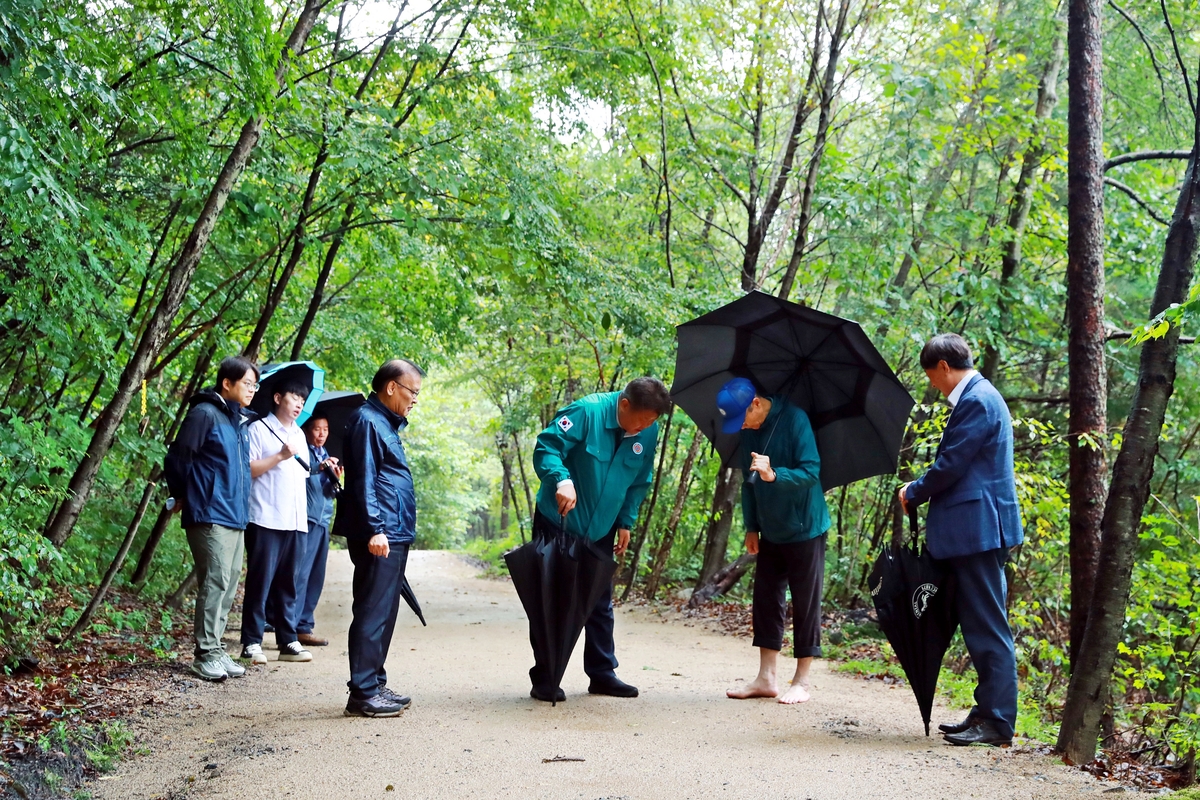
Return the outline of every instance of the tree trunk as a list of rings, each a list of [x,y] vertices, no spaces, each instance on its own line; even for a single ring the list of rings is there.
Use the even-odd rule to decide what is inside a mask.
[[[850,7],[850,0],[841,0],[836,26],[831,36],[830,45],[822,88],[820,112],[812,152],[809,161],[802,196],[799,220],[791,256],[778,292],[779,297],[786,300],[790,295],[800,263],[807,245],[809,228],[811,224],[813,199],[818,174],[825,147],[828,131],[832,121],[832,104],[835,98],[837,67],[846,32],[845,28]]]
[[[687,605],[692,608],[698,607],[709,601],[713,597],[728,592],[756,562],[756,556],[744,552],[739,558],[713,575],[711,581],[701,586],[694,591]]]
[[[1068,245],[1067,292],[1069,391],[1070,406],[1068,423],[1070,516],[1069,558],[1071,575],[1070,653],[1072,665],[1083,636],[1095,579],[1106,486],[1106,390],[1104,304],[1104,238],[1102,120],[1102,35],[1101,0],[1070,0],[1068,12],[1068,152]]]
[[[732,469],[721,469],[714,490],[711,512],[705,536],[705,547],[703,563],[696,582],[697,589],[704,586],[724,564],[732,522],[732,513],[740,483],[738,479],[740,471]]]
[[[121,375],[114,395],[96,420],[95,431],[85,454],[69,482],[65,498],[49,519],[43,534],[55,545],[61,547],[70,535],[91,493],[101,464],[111,448],[121,422],[147,371],[155,358],[186,295],[197,267],[207,247],[210,237],[228,199],[261,135],[265,117],[259,114],[245,123],[218,176],[195,223],[174,264],[170,267],[162,295],[131,357]],[[292,54],[301,50],[324,4],[318,0],[307,0],[288,39],[276,73],[277,85],[283,88]]]
[[[999,302],[1002,322],[1001,334],[1008,331],[1009,304],[1003,294],[1021,267],[1023,236],[1031,208],[1037,169],[1041,166],[1046,150],[1045,135],[1045,124],[1058,102],[1057,85],[1065,47],[1065,42],[1058,19],[1051,55],[1043,71],[1039,84],[1030,143],[1023,156],[1021,169],[1010,204],[1007,222],[1010,237],[1004,242],[1000,282],[1001,296]],[[990,381],[994,381],[1000,362],[1000,349],[994,344],[987,344],[980,373]]]
[[[92,598],[70,630],[63,638],[61,646],[87,628],[100,604],[105,597],[113,581],[123,565],[155,491],[160,471],[156,466],[144,490],[141,500],[129,525],[125,536]]]
[[[1104,576],[1092,593],[1085,630],[1078,647],[1064,708],[1058,746],[1070,763],[1086,764],[1094,757],[1117,648],[1123,630],[1142,515],[1148,496],[1168,402],[1175,386],[1179,329],[1173,325],[1162,339],[1148,340],[1141,349],[1139,376],[1119,452],[1115,461],[1107,501],[1104,510],[1097,573]],[[1151,313],[1153,318],[1175,303],[1184,302],[1193,276],[1200,222],[1200,165],[1194,148],[1167,238]],[[1200,146],[1200,130],[1196,130],[1194,147]]]
[[[668,450],[673,449],[668,446],[671,425],[673,420],[675,409],[673,405],[662,436],[663,445],[659,452],[659,460],[655,474],[652,491],[644,512],[639,515],[640,522],[634,535],[634,541],[629,557],[629,567],[628,578],[622,599],[627,597],[636,579],[641,553],[651,524],[659,493]],[[678,435],[674,444],[678,445]],[[672,464],[675,459],[672,454]]]
[[[499,525],[501,536],[505,535],[508,531],[510,520],[510,496],[512,484],[512,457],[506,448],[500,448],[501,452],[502,480],[502,489],[501,508]]]
[[[180,584],[173,593],[169,596],[165,602],[166,607],[175,610],[179,610],[182,606],[184,599],[196,586],[198,582],[198,573],[194,566],[191,571]]]
[[[662,540],[656,554],[645,592],[647,598],[653,600],[658,591],[663,571],[669,557],[691,485],[691,472],[702,445],[708,439],[700,432],[696,430],[681,470],[674,503]]]

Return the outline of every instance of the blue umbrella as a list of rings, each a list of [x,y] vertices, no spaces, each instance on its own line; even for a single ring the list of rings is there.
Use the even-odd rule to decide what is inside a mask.
[[[299,426],[306,422],[324,392],[325,371],[312,361],[296,361],[265,365],[260,374],[260,389],[250,405],[251,410],[264,417],[272,411],[274,390],[283,383],[294,381],[300,383],[310,390],[308,397],[296,422]]]

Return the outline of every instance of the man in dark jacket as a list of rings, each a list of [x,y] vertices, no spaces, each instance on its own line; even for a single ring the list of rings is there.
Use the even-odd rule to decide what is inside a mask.
[[[425,372],[408,360],[398,359],[383,363],[372,380],[372,392],[366,403],[354,412],[347,423],[343,442],[344,492],[337,511],[333,533],[345,537],[354,568],[352,621],[349,632],[350,696],[345,711],[346,716],[394,717],[409,705],[410,699],[389,689],[384,668],[397,616],[409,547],[415,538],[416,502],[412,476],[398,432],[407,426],[407,417],[416,403]]]
[[[724,434],[741,432],[740,456],[743,473],[742,502],[747,552],[757,555],[753,591],[753,645],[760,650],[760,669],[754,682],[726,692],[730,698],[775,697],[784,705],[809,701],[808,678],[813,658],[821,655],[820,637],[821,605],[825,559],[825,534],[831,524],[820,481],[820,458],[808,414],[781,396],[759,396],[750,380],[735,377],[718,394],[717,405],[724,418]],[[785,631],[787,592],[790,588],[793,606],[793,650],[798,663],[790,687],[780,695],[778,686],[777,665]]]
[[[197,573],[198,585],[194,623],[195,650],[191,671],[205,680],[218,681],[243,675],[245,670],[224,651],[222,637],[237,589],[243,554],[243,534],[248,522],[251,479],[248,441],[243,411],[257,392],[259,371],[256,365],[242,357],[227,357],[219,366],[215,389],[201,391],[190,400],[191,408],[165,458],[164,474],[186,532]]]
[[[339,488],[342,469],[338,459],[331,457],[325,447],[329,432],[329,421],[326,417],[315,414],[302,426],[308,442],[309,460],[314,473],[307,479],[307,508],[308,533],[297,564],[297,586],[298,640],[305,646],[327,646],[328,640],[315,634],[315,611],[323,590],[329,544],[329,527],[334,511],[334,499]]]
[[[964,339],[956,334],[939,334],[928,341],[919,359],[932,385],[942,393],[953,407],[931,468],[923,476],[898,490],[902,508],[929,502],[926,544],[931,556],[942,561],[957,579],[956,608],[965,644],[978,676],[974,707],[963,724],[938,726],[953,745],[1006,745],[1012,742],[1017,711],[1017,679],[1014,640],[1007,619],[1005,566],[1009,550],[1024,541],[1015,484],[1012,424],[1006,404],[992,384],[972,369],[973,358]]]

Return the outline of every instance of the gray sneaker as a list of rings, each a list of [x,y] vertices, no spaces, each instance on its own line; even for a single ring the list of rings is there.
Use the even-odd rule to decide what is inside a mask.
[[[218,662],[225,670],[227,676],[233,678],[242,677],[246,671],[244,667],[234,661],[228,653],[222,651],[218,657]]]
[[[224,681],[229,675],[224,666],[219,659],[208,656],[194,659],[190,667],[191,672],[204,680],[212,682],[217,682]]]

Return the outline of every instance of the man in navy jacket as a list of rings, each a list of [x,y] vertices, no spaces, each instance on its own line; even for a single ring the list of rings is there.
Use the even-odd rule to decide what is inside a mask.
[[[332,534],[345,536],[354,568],[352,620],[349,632],[350,697],[345,710],[346,716],[391,717],[398,715],[411,701],[388,688],[384,667],[397,616],[409,547],[415,538],[416,502],[412,476],[398,432],[407,426],[407,417],[416,403],[425,372],[411,362],[398,358],[382,365],[373,378],[371,396],[348,419],[343,440],[345,486],[337,511]]]
[[[956,334],[940,334],[927,341],[919,359],[932,385],[946,396],[953,409],[948,420],[932,467],[919,479],[900,488],[899,498],[902,508],[929,502],[926,539],[930,555],[944,562],[957,578],[957,609],[964,640],[978,676],[974,707],[963,724],[938,726],[952,745],[1010,745],[1017,715],[1017,680],[1014,641],[1007,619],[1005,565],[1009,550],[1024,541],[1014,476],[1012,424],[1006,404],[992,384],[972,369],[973,358],[964,339]]]
[[[194,623],[195,650],[191,671],[205,680],[218,681],[243,675],[245,671],[225,651],[221,640],[237,589],[243,554],[243,534],[248,522],[251,480],[249,450],[243,408],[249,404],[258,388],[259,367],[244,358],[234,356],[224,359],[219,366],[215,388],[203,390],[190,399],[191,408],[165,458],[164,474],[177,510],[182,511],[182,521],[197,573],[198,585]]]

